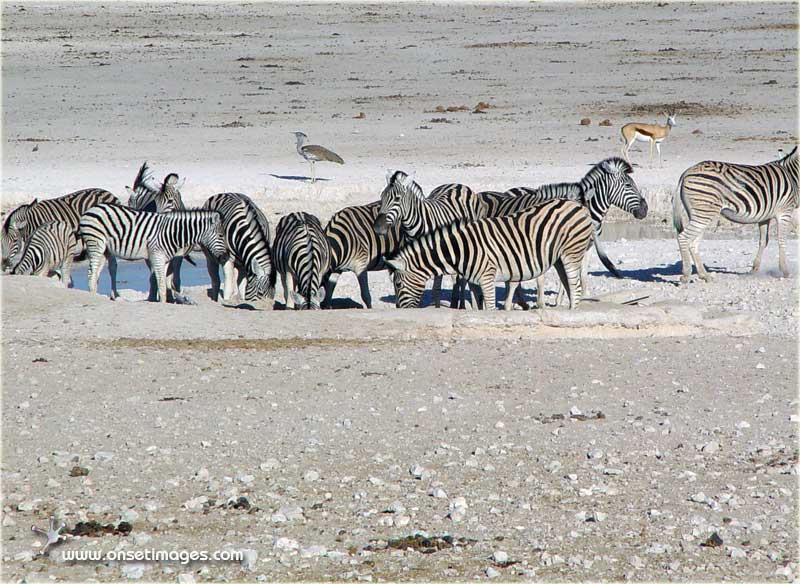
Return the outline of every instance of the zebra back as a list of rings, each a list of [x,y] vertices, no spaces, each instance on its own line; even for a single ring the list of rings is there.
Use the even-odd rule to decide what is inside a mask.
[[[295,290],[286,292],[293,294],[296,303],[303,308],[315,309],[319,307],[324,296],[323,277],[330,268],[330,250],[327,238],[318,219],[314,216],[304,212],[296,212],[282,217],[277,226],[273,250],[274,260],[277,271],[283,275],[291,274],[295,281]]]
[[[245,299],[249,301],[260,300],[266,296],[274,297],[274,289],[275,277],[270,244],[270,230],[268,221],[262,212],[248,196],[238,193],[221,193],[212,196],[205,203],[203,208],[220,212],[227,246],[234,258],[247,273],[247,282]]]
[[[347,207],[333,214],[325,228],[325,233],[329,243],[331,256],[330,270],[334,272],[352,271],[359,272],[385,269],[382,257],[394,254],[399,247],[401,237],[399,225],[393,225],[385,235],[376,235],[373,225],[379,214],[380,201],[364,205]]]
[[[12,270],[12,274],[23,275],[48,275],[53,268],[62,265],[65,260],[76,254],[78,245],[75,232],[68,223],[60,221],[51,221],[39,225],[27,240],[20,260]]]

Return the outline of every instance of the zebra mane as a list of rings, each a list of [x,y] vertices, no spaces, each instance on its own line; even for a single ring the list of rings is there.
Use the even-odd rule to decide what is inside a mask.
[[[146,160],[140,168],[138,173],[134,181],[132,189],[137,192],[143,191],[157,193],[159,189],[158,185],[153,183],[153,176]]]
[[[584,190],[581,183],[573,183],[564,182],[560,183],[554,183],[542,185],[535,190],[538,195],[545,200],[556,199],[565,199],[579,202],[583,202],[584,196]]]
[[[34,201],[30,203],[26,203],[19,206],[8,213],[5,217],[3,222],[2,233],[7,235],[10,228],[11,221],[21,212],[25,211],[34,205],[39,200],[34,198]]]
[[[247,207],[252,211],[258,225],[265,239],[269,244],[270,236],[269,238],[270,233],[269,224],[261,209],[247,196],[240,193],[239,195]],[[271,255],[271,249],[270,251],[270,257]]]
[[[796,144],[793,149],[787,154],[778,160],[777,162],[784,163],[788,161],[793,157],[797,158],[797,150],[798,148]]]
[[[420,199],[424,199],[424,193],[419,184],[412,180],[409,180],[409,174],[399,170],[393,173],[389,179],[388,186],[392,187],[397,186],[401,187],[406,191]]]
[[[625,159],[618,157],[610,157],[598,163],[591,168],[581,180],[579,184],[585,193],[589,191],[591,186],[603,179],[603,175],[612,174],[621,174],[619,173],[631,174],[633,170],[632,166]]]

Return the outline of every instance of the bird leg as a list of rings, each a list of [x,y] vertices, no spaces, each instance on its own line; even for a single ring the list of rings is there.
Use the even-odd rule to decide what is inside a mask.
[[[311,182],[314,183],[316,179],[315,178],[315,165],[314,161],[310,161],[311,167]]]
[[[54,516],[50,518],[50,524],[49,529],[42,529],[35,526],[30,527],[32,531],[45,537],[47,541],[39,553],[43,556],[47,554],[48,547],[55,545],[62,541],[65,536],[60,535],[61,530],[65,528],[66,524],[63,522],[59,524]]]

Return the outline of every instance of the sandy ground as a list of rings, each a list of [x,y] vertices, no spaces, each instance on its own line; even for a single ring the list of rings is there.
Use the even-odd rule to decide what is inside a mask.
[[[705,157],[760,163],[797,140],[797,13],[792,4],[356,5],[313,7],[282,4],[3,4],[3,207],[96,185],[121,195],[145,158],[160,177],[173,170],[185,177],[184,199],[196,205],[215,192],[233,190],[252,195],[271,217],[301,208],[325,218],[343,205],[376,200],[388,167],[410,170],[427,190],[443,182],[463,182],[478,190],[579,179],[589,164],[619,152],[619,127],[628,120],[660,121],[663,106],[678,106],[678,125],[664,145],[664,168],[649,168],[645,150],[634,151],[637,178],[653,210],[645,225],[624,223],[606,231],[606,249],[627,278],[612,280],[592,258],[590,290],[605,302],[587,302],[579,309],[484,314],[446,309],[395,310],[387,274],[371,275],[375,311],[358,310],[355,278],[344,274],[336,291],[338,310],[310,313],[241,310],[211,303],[202,286],[187,289],[196,306],[148,304],[131,281],[117,303],[43,279],[2,276],[2,578],[7,581],[140,579],[160,581],[344,580],[349,581],[515,579],[573,580],[796,580],[798,576],[797,278],[777,278],[774,241],[759,275],[747,274],[755,249],[754,228],[721,228],[700,249],[716,280],[678,287],[677,244],[665,232],[672,191],[682,170]],[[64,560],[63,550],[248,550],[245,561],[195,564]],[[131,525],[130,535],[71,538],[44,559],[30,526],[45,527],[53,514],[73,529],[81,521]],[[345,166],[318,166],[319,183],[310,184],[289,132],[298,129],[344,156]],[[798,270],[796,239],[788,253],[793,276]],[[618,304],[625,298],[643,298],[637,307]],[[395,542],[420,533],[433,539]],[[472,114],[480,100],[494,107]],[[715,532],[722,543],[703,546]],[[465,104],[467,111],[435,111]]]

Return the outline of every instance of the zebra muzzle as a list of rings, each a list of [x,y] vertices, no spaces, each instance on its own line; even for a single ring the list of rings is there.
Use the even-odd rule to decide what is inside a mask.
[[[634,211],[633,216],[637,219],[643,219],[647,216],[648,210],[647,202],[642,199],[638,208]]]
[[[379,214],[376,218],[373,224],[373,228],[376,234],[381,235],[386,235],[389,230],[389,226],[386,214]]]

